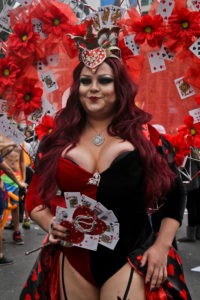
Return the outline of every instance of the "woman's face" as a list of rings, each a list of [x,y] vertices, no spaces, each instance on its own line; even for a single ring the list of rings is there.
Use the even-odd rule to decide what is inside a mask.
[[[114,76],[112,68],[105,62],[100,65],[94,74],[90,69],[85,66],[83,68],[80,75],[80,82],[79,93],[80,101],[84,109],[88,115],[93,116],[97,118],[105,117],[109,117],[113,115],[115,110],[116,101],[116,97],[114,85]]]

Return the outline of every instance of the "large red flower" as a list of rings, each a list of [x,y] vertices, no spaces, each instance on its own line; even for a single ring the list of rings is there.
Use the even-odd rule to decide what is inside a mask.
[[[38,125],[35,127],[35,131],[37,135],[39,140],[42,140],[43,137],[48,134],[52,132],[52,131],[55,127],[55,123],[53,117],[49,116],[50,115],[46,115],[42,118],[42,122]]]
[[[194,147],[199,148],[200,146],[200,124],[199,122],[194,124],[194,120],[192,116],[188,115],[186,115],[184,119],[184,122],[185,126],[182,126],[178,128],[178,132],[179,132],[185,136],[186,136],[188,141],[190,141],[191,145]]]
[[[30,53],[34,51],[35,50],[36,42],[40,37],[40,36],[38,33],[34,32],[33,24],[29,22],[30,23],[22,24],[16,24],[14,27],[14,33],[9,36],[9,40],[11,43],[11,47],[13,51],[17,53],[18,52]]]
[[[15,92],[16,98],[15,107],[14,107],[17,113],[18,112],[23,111],[26,116],[30,114],[32,112],[41,107],[42,103],[41,99],[43,92],[42,88],[36,87],[35,86],[37,80],[33,79],[25,78],[20,86],[16,88]]]
[[[177,166],[181,166],[184,160],[184,157],[188,155],[191,151],[190,147],[191,145],[187,141],[183,134],[178,133],[177,135],[171,136],[168,134],[163,135],[171,144],[173,148],[175,155],[175,160],[174,158],[175,163]]]
[[[176,11],[169,17],[168,21],[167,40],[166,45],[170,50],[175,51],[180,50],[178,49],[183,48],[187,49],[195,40],[200,34],[200,13],[196,11],[191,11],[188,9],[184,7],[180,7],[174,10]]]
[[[148,15],[148,14],[141,17],[135,18],[134,19],[135,13],[136,12],[128,11],[130,18],[125,20],[125,25],[127,26],[128,32],[136,34],[134,39],[137,44],[143,44],[146,40],[150,47],[160,46],[162,45],[163,39],[165,35],[163,18],[159,15],[152,16]]]
[[[15,63],[13,59],[13,58],[8,56],[8,57],[0,59],[0,86],[3,87],[10,85],[12,85],[15,83],[16,79],[17,76],[20,71],[20,69]]]
[[[64,13],[63,15],[62,11],[53,5],[52,4],[49,8],[40,18],[43,23],[43,32],[47,34],[51,34],[50,33],[57,36],[60,36],[69,32],[70,32],[70,24],[71,26],[70,18],[70,14],[71,10],[70,8],[68,18]]]

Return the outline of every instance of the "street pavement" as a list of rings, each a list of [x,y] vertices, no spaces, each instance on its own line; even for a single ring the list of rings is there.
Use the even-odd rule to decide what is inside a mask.
[[[6,243],[3,244],[4,249],[4,253],[7,257],[11,257],[15,260],[15,264],[4,266],[0,266],[0,300],[18,300],[19,298],[20,292],[24,284],[29,273],[38,254],[38,252],[32,254],[27,257],[24,252],[40,246],[45,236],[45,234],[35,223],[31,223],[31,229],[27,230],[21,229],[22,234],[25,244],[20,246],[18,245],[14,245],[12,241],[12,231],[8,230],[4,230],[4,238],[6,239]],[[185,278],[193,300],[200,300],[200,272],[191,271],[191,269],[195,267],[200,266],[200,241],[193,243],[178,243],[179,253],[183,263]],[[177,234],[177,238],[185,236],[186,228],[186,216],[185,214],[182,227],[179,230]],[[91,299],[85,299],[88,300],[93,300]]]

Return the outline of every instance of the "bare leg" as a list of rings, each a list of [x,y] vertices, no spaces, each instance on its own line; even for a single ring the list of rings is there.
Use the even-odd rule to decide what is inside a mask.
[[[29,220],[29,216],[27,211],[26,210],[25,208],[25,219],[23,220],[28,221]]]
[[[143,276],[139,275],[135,270],[131,279],[131,269],[132,268],[127,262],[121,269],[105,282],[100,291],[100,300],[144,300],[146,299],[144,289],[144,281]]]
[[[12,212],[12,218],[14,227],[14,231],[19,231],[19,206],[17,206]]]
[[[84,300],[88,299],[95,300],[99,300],[99,292],[98,288],[94,286],[78,273],[70,264],[66,257],[64,259],[64,282],[67,299],[68,300]],[[60,300],[67,300],[64,296],[62,281],[62,263],[63,255],[61,252],[60,259]]]

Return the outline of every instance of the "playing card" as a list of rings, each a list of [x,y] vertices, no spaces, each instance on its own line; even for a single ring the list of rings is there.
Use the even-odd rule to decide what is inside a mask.
[[[111,12],[111,6],[101,6],[103,7],[99,7],[98,10],[100,13],[102,27],[109,27],[111,24],[110,16]]]
[[[87,18],[86,16],[86,20],[90,21],[91,20],[92,20],[92,24],[91,25],[93,29],[94,32],[96,33],[100,30],[102,22],[101,19],[101,12],[96,12],[92,14],[90,14]]]
[[[8,136],[9,132],[8,128],[10,124],[6,116],[4,115],[0,117],[0,132],[3,137]]]
[[[0,13],[0,25],[5,28],[9,30],[10,26],[10,17],[9,13],[12,8],[12,6],[11,8],[8,4],[4,4],[2,11]]]
[[[43,60],[38,60],[35,64],[35,66],[38,72],[39,72],[43,71],[46,67],[46,65],[41,61]]]
[[[196,11],[200,11],[200,0],[196,0],[196,1],[193,0],[191,1],[193,6]]]
[[[105,232],[107,233],[104,233],[100,235],[99,236],[99,244],[100,244],[108,248],[113,250],[117,244],[119,240],[119,238],[118,237],[114,237],[112,234]]]
[[[104,214],[108,211],[106,207],[104,206],[99,202],[98,201],[94,208],[94,212],[99,218],[99,216]]]
[[[109,223],[105,222],[107,227],[105,233],[109,233],[113,235],[115,237],[119,237],[119,223]]]
[[[174,81],[176,86],[181,99],[184,99],[191,96],[195,94],[195,92],[192,86],[184,81],[182,76],[181,78],[175,79],[175,81]]]
[[[46,98],[42,97],[42,105],[44,113],[44,114],[53,115],[56,111],[55,109]]]
[[[52,115],[55,113],[55,109],[54,108],[47,100],[47,99],[42,96],[42,104],[41,108],[37,109],[28,116],[27,119],[31,122],[35,124],[39,124],[40,123],[42,119],[45,114]]]
[[[18,146],[24,141],[26,137],[25,136],[14,124],[10,124],[8,127],[8,130],[9,132],[7,136],[9,138]]]
[[[140,49],[139,45],[136,44],[134,40],[135,34],[127,36],[124,37],[124,42],[127,47],[131,50],[134,56],[136,56],[140,54]]]
[[[84,235],[84,239],[81,243],[77,244],[73,244],[73,246],[75,246],[91,250],[96,251],[98,246],[99,236],[97,235],[92,235],[94,236],[86,234]]]
[[[82,195],[81,198],[81,205],[83,205],[90,208],[92,210],[94,209],[96,204],[97,204],[97,201],[85,195]]]
[[[158,51],[151,51],[153,52],[148,52],[148,57],[150,65],[151,71],[153,73],[154,73],[166,70],[166,66],[164,61],[165,60],[160,58],[160,52]]]
[[[105,221],[109,223],[112,223],[117,222],[117,219],[113,211],[112,210],[108,210],[104,211],[104,209],[99,215],[98,213],[98,218],[103,219],[101,220]]]
[[[109,21],[111,25],[116,25],[119,20],[124,16],[126,10],[124,8],[117,6],[112,5],[110,9],[110,19]]]
[[[73,208],[73,209],[82,204],[82,203],[81,199],[82,201],[81,194],[78,192],[65,192],[64,195],[67,208]]]
[[[47,35],[43,33],[42,29],[43,27],[43,22],[36,18],[34,18],[31,20],[34,28],[34,32],[35,32],[39,33],[40,37],[41,39],[42,37],[42,39],[47,37]]]
[[[161,0],[159,3],[158,8],[156,14],[158,14],[162,16],[164,21],[167,21],[170,16],[171,16],[175,3],[174,1],[170,0]]]
[[[40,74],[40,78],[44,86],[47,93],[50,93],[58,89],[58,86],[55,80],[52,72],[51,71],[47,71],[47,72]]]
[[[27,6],[31,4],[32,0],[17,0],[17,2],[18,2],[23,6]]]
[[[194,124],[197,123],[199,123],[200,121],[200,108],[196,108],[198,109],[191,110],[189,111],[189,115],[191,115],[194,119]]]
[[[174,59],[175,54],[171,52],[169,52],[164,44],[163,44],[160,50],[159,49],[160,55],[158,56],[162,59],[166,60],[173,61]]]
[[[6,114],[8,110],[8,108],[7,101],[2,99],[0,99],[0,114]]]
[[[200,58],[200,38],[198,38],[189,48],[191,52],[199,58]]]
[[[48,65],[50,65],[54,66],[58,65],[59,61],[59,54],[53,54],[51,55],[50,55],[46,57]]]
[[[69,220],[69,214],[67,209],[59,206],[57,206],[56,209],[56,223],[60,224],[61,222],[61,221],[65,220]]]

